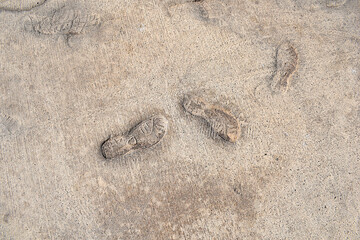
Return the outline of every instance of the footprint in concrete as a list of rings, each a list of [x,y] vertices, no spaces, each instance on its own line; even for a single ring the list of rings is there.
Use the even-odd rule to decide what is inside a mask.
[[[276,70],[271,80],[270,86],[272,91],[275,93],[285,92],[288,90],[290,83],[290,79],[297,67],[298,61],[298,55],[296,50],[290,42],[284,42],[277,47],[276,54]]]
[[[92,14],[87,14],[81,11],[65,7],[63,7],[53,11],[49,15],[45,16],[33,15],[28,17],[24,25],[25,30],[35,33],[45,35],[57,35],[64,36],[67,41],[68,41],[70,37],[84,33],[100,25],[101,21],[100,16]]]
[[[201,118],[205,120],[209,125],[215,133],[225,140],[233,143],[237,141],[239,137],[241,132],[240,123],[231,112],[219,106],[216,106],[207,102],[199,97],[192,95],[186,95],[183,102],[183,106],[186,111],[193,115]]]
[[[112,136],[102,144],[101,148],[103,156],[108,159],[124,155],[134,150],[141,149],[145,149],[153,146],[160,142],[160,141],[164,136],[167,132],[168,124],[168,120],[164,116],[158,115],[160,116],[154,116],[145,120],[141,122],[129,131],[129,133],[122,135]]]
[[[7,115],[0,113],[0,135],[3,135],[12,134],[18,130],[19,129],[19,125],[17,121],[13,118]]]
[[[15,11],[27,11],[31,10],[31,9],[43,4],[46,0],[0,0],[0,10]]]
[[[326,5],[327,7],[331,8],[335,8],[343,6],[347,1],[348,0],[327,0]]]

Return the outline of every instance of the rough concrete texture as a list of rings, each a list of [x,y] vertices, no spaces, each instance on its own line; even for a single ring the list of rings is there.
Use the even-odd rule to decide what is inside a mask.
[[[360,2],[356,0],[228,0],[176,1],[143,0],[71,1],[49,0],[28,11],[0,11],[0,239],[360,239],[360,27]],[[161,114],[169,120],[169,128],[162,141],[150,148],[142,149],[112,160],[105,160],[100,152],[101,144],[112,134],[124,133],[138,123],[155,114]],[[210,102],[228,109],[239,120],[242,135],[236,143],[227,142],[212,132],[206,122],[184,111],[181,101],[189,93],[198,95]],[[290,42],[297,53],[296,69],[290,74],[286,91],[273,92],[271,86],[278,68],[277,50],[282,42]]]

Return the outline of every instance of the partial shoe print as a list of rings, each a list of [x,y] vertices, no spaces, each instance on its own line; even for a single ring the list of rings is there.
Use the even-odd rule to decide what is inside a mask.
[[[29,16],[29,19],[25,23],[25,29],[39,34],[48,35],[63,35],[69,37],[73,35],[81,34],[92,27],[99,26],[101,21],[99,16],[90,14],[86,14],[82,12],[67,8],[63,7],[54,11],[53,13],[47,16],[36,16],[38,15]]]
[[[326,7],[335,8],[340,7],[344,5],[347,1],[348,0],[327,0],[326,5],[328,6]]]
[[[277,48],[276,55],[276,70],[271,80],[270,86],[272,91],[275,93],[285,92],[289,89],[291,75],[293,74],[297,67],[298,61],[298,55],[295,48],[288,42],[284,42]]]
[[[13,133],[19,129],[19,125],[17,121],[13,118],[10,116],[3,114],[0,111],[0,136],[3,135],[11,134]]]
[[[218,106],[213,105],[200,98],[196,96],[190,95],[186,95],[183,102],[183,106],[186,111],[193,115],[201,118],[205,120],[209,124],[213,131],[219,135],[223,139],[230,142],[236,142],[240,135],[241,131],[240,124],[236,118],[229,111],[222,108]]]
[[[20,12],[21,11],[28,11],[34,8],[43,4],[46,0],[0,0],[0,10],[12,11],[16,11]]]
[[[168,120],[163,116],[155,116],[141,122],[132,129],[130,130],[128,134],[111,137],[103,143],[101,148],[103,156],[108,159],[124,155],[134,150],[139,149],[145,149],[155,145],[163,138],[167,131],[168,125]]]

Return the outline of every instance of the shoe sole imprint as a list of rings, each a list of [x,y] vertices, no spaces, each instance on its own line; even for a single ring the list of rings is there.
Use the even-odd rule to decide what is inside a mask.
[[[288,41],[279,45],[276,52],[276,71],[272,78],[270,85],[271,89],[274,93],[285,92],[288,90],[290,83],[290,79],[297,67],[298,61],[298,55],[296,50]]]
[[[218,134],[221,138],[225,140],[233,143],[237,141],[240,136],[241,130],[240,123],[229,111],[222,108],[218,106],[213,105],[198,97],[190,95],[186,95],[183,102],[183,106],[186,111],[193,115],[201,118],[205,120],[209,125],[214,132]]]
[[[347,1],[348,0],[327,0],[326,4],[327,6],[327,7],[331,8],[335,8],[343,6]]]
[[[38,16],[29,16],[29,19],[25,23],[25,29],[39,34],[48,35],[59,35],[70,36],[79,34],[84,33],[86,29],[100,25],[101,21],[99,16],[95,15],[87,14],[71,9],[63,8],[55,10],[55,12],[49,16],[42,17]]]
[[[0,136],[9,134],[13,134],[15,131],[19,129],[19,125],[17,121],[11,117],[7,115],[0,113]]]
[[[103,156],[108,159],[116,157],[122,156],[134,150],[141,149],[145,149],[153,146],[160,142],[160,141],[164,136],[167,132],[168,124],[168,120],[164,116],[158,115],[160,116],[154,116],[143,121],[138,124],[130,130],[128,134],[122,135],[112,136],[102,144],[101,148]]]

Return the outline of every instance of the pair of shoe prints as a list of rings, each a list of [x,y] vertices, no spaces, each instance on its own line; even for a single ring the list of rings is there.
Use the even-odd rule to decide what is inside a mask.
[[[138,149],[145,149],[153,146],[159,143],[167,133],[169,122],[167,118],[161,115],[153,116],[141,122],[134,127],[126,134],[122,135],[112,136],[102,144],[101,150],[104,157],[109,159],[121,156]],[[213,105],[206,101],[194,95],[188,95],[184,97],[183,104],[184,110],[194,116],[201,118],[207,122],[213,131],[219,135],[223,139],[230,142],[236,142],[240,135],[240,125],[238,120],[228,111],[218,106]]]

